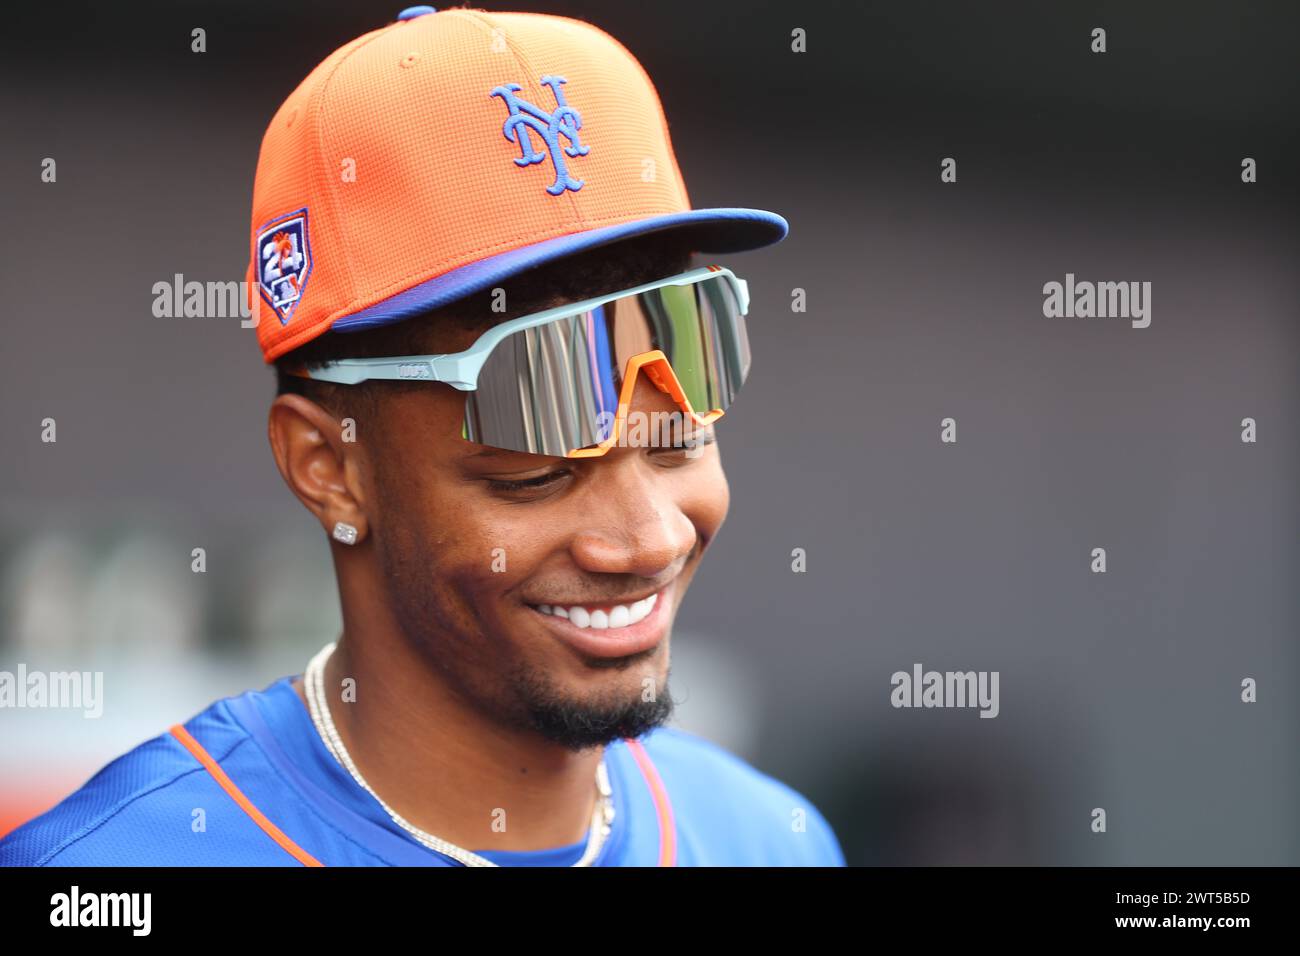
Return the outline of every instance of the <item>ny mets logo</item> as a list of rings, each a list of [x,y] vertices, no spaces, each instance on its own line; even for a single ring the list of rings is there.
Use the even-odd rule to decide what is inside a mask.
[[[307,210],[302,209],[271,221],[260,230],[257,239],[257,250],[260,289],[263,298],[276,312],[282,325],[288,322],[305,289],[312,263],[307,234]]]
[[[519,84],[509,83],[493,89],[489,97],[501,96],[510,113],[502,128],[506,139],[519,145],[521,156],[513,161],[519,167],[540,163],[549,155],[557,178],[546,190],[553,195],[559,195],[567,189],[578,191],[585,182],[570,177],[565,158],[587,155],[590,148],[581,144],[578,133],[583,124],[579,113],[567,104],[561,85],[567,81],[561,76],[542,76],[540,83],[551,88],[557,104],[555,110],[549,113],[515,95],[521,88]],[[541,137],[546,148],[545,152],[534,149],[533,132]],[[560,147],[561,135],[569,141],[569,145]]]

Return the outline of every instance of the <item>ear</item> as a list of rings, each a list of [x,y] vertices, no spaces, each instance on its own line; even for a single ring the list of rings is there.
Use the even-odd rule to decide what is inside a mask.
[[[357,528],[357,542],[365,538],[368,530],[363,483],[361,479],[361,450],[356,442],[344,441],[342,424],[321,406],[300,395],[286,394],[275,397],[269,413],[268,436],[277,466],[287,486],[317,518],[329,536],[337,522],[344,522]]]

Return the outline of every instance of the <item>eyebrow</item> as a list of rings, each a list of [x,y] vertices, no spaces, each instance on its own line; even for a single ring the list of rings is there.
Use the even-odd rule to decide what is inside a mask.
[[[489,446],[486,446],[481,449],[470,453],[464,456],[464,460],[468,460],[489,457],[498,457],[528,455],[529,457],[544,458],[554,458],[563,456],[552,456],[540,455],[506,449],[500,449]]]
[[[510,454],[517,454],[508,450],[500,449],[496,449],[488,447],[480,450],[469,453],[464,457],[467,459],[474,459],[484,457],[497,457]]]
[[[565,456],[546,455],[496,448],[484,445],[481,449],[465,455],[463,460],[470,460],[489,457],[496,457],[526,455],[539,458],[557,458],[563,460],[570,460]],[[713,430],[713,422],[708,425],[696,428],[689,434],[701,436],[702,443],[708,444],[716,440]],[[682,446],[655,446],[660,447],[674,448]]]

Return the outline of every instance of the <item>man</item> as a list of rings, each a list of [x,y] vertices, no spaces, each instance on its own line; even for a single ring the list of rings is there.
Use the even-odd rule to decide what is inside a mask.
[[[708,545],[721,528],[730,500],[713,430],[749,371],[745,282],[719,266],[691,269],[692,252],[751,249],[783,238],[785,220],[754,209],[691,210],[655,90],[631,54],[594,26],[558,17],[416,7],[330,56],[284,103],[265,134],[255,187],[250,282],[258,292],[260,346],[280,379],[268,429],[280,474],[332,541],[344,630],[297,676],[222,702],[116,760],[61,804],[0,842],[0,863],[15,865],[844,865],[832,828],[804,796],[703,739],[668,726],[671,624]]]

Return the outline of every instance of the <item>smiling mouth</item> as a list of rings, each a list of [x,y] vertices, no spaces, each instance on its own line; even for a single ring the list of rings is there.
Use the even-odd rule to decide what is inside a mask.
[[[568,606],[544,604],[530,606],[545,614],[565,619],[580,629],[616,630],[634,625],[645,619],[655,607],[660,591],[640,600],[627,604],[605,605],[572,605]]]

